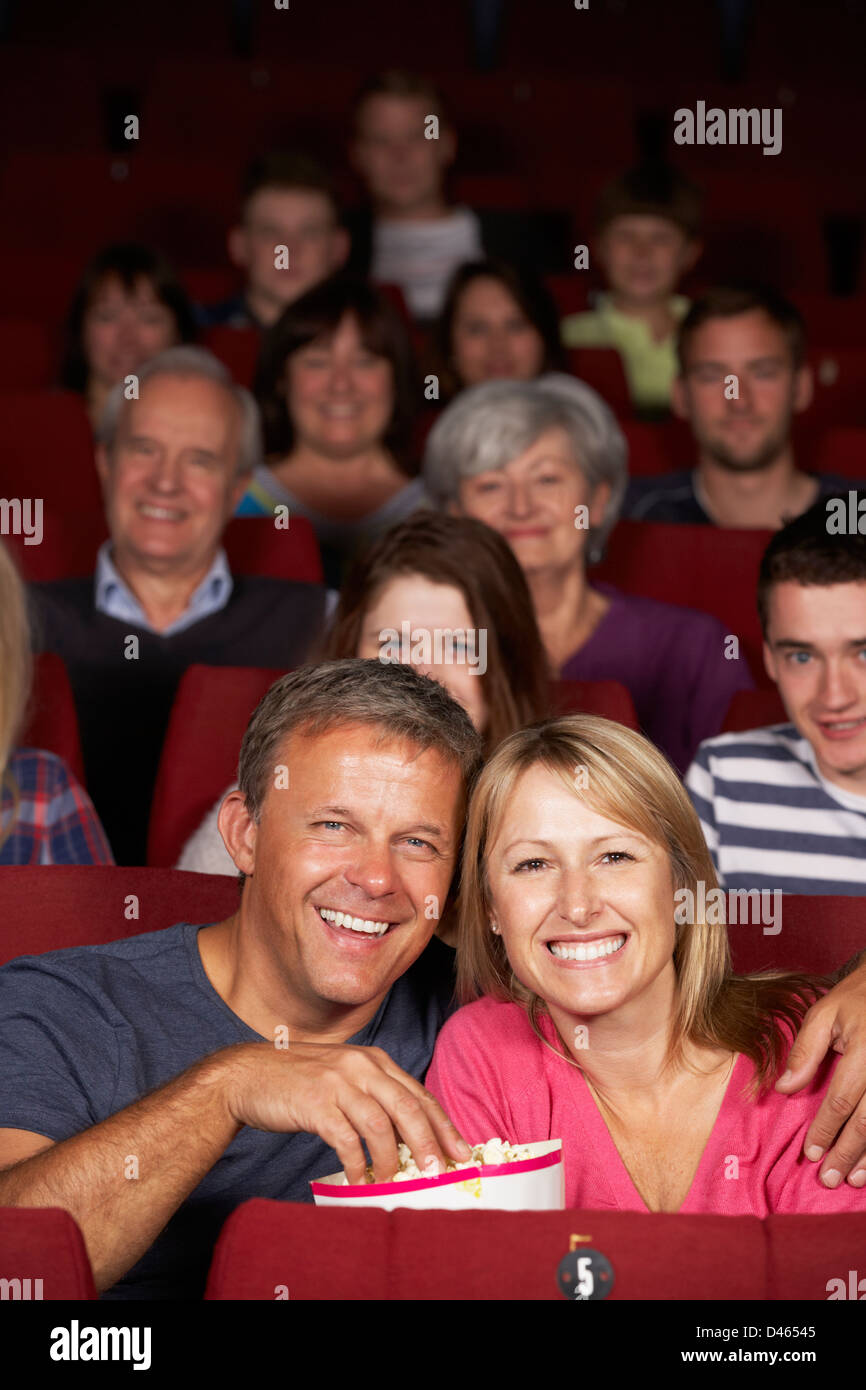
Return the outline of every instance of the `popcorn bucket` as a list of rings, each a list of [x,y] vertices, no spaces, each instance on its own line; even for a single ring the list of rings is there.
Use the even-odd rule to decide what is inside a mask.
[[[443,1173],[435,1177],[353,1185],[348,1184],[342,1172],[310,1182],[315,1204],[325,1206],[376,1207],[391,1210],[398,1208],[468,1210],[561,1210],[564,1206],[564,1180],[561,1140],[549,1140],[520,1146],[531,1151],[530,1158],[492,1165],[477,1165]]]

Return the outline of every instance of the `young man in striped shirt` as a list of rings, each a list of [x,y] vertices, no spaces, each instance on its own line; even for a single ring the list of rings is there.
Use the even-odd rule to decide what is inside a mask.
[[[685,779],[722,884],[729,889],[775,889],[799,894],[866,894],[866,495],[852,492],[848,498],[824,497],[776,534],[763,556],[758,586],[758,607],[763,629],[765,666],[778,688],[790,722],[741,733],[724,734],[702,743]]]

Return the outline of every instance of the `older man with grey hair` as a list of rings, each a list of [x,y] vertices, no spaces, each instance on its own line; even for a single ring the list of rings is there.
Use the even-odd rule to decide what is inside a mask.
[[[733,693],[754,684],[744,659],[716,619],[704,613],[624,593],[588,577],[586,568],[597,561],[618,516],[627,483],[627,444],[611,410],[591,388],[568,375],[550,374],[531,382],[487,382],[465,391],[445,410],[428,436],[424,465],[425,488],[442,509],[480,519],[504,536],[524,570],[551,668],[566,680],[618,680],[631,694],[642,728],[683,773],[709,728],[718,734]]]
[[[200,348],[172,348],[143,364],[133,387],[118,384],[108,397],[98,430],[96,463],[105,499],[109,538],[98,551],[94,575],[33,586],[35,645],[64,657],[76,698],[88,787],[119,863],[144,862],[150,799],[163,738],[177,684],[185,668],[192,663],[288,667],[302,662],[323,625],[325,594],[318,586],[269,578],[233,576],[220,540],[262,451],[257,405],[214,356]]]

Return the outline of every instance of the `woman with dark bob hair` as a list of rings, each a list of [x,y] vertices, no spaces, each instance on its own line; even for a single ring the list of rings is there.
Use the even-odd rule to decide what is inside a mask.
[[[318,536],[327,583],[338,588],[347,559],[354,551],[415,510],[425,499],[409,445],[412,420],[418,395],[409,335],[398,310],[385,293],[356,278],[338,273],[292,302],[265,336],[254,388],[263,416],[267,465],[258,468],[238,510],[239,515],[272,515],[278,505],[310,519]]]
[[[434,332],[434,344],[439,363],[441,398],[450,400],[460,389],[494,379],[530,380],[547,372],[565,370],[565,355],[560,341],[559,320],[554,300],[542,283],[527,268],[499,260],[491,259],[465,263],[455,273]]]
[[[151,357],[174,345],[195,341],[195,325],[191,303],[170,265],[158,252],[137,243],[115,243],[101,250],[87,265],[70,304],[65,331],[66,345],[60,376],[61,385],[84,395],[91,422],[96,428],[106,398],[111,389]]]

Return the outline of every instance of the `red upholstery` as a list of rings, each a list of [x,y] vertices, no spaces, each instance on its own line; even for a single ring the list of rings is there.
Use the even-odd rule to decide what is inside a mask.
[[[285,672],[274,669],[193,665],[186,670],[178,686],[162,750],[151,810],[148,849],[148,864],[168,866],[176,864],[185,843],[236,774],[240,745],[251,714],[267,690]]]
[[[57,352],[50,333],[42,323],[27,319],[1,319],[0,324],[0,389],[39,389],[49,385],[57,371]]]
[[[45,507],[77,513],[100,512],[102,507],[101,494],[95,466],[92,433],[82,399],[74,393],[65,391],[8,391],[0,393],[0,439],[3,443],[0,459],[0,496],[42,499]]]
[[[273,682],[285,673],[277,669],[193,665],[184,673],[177,690],[162,751],[152,804],[148,848],[148,864],[167,867],[176,864],[187,840],[235,776],[240,745],[251,714]],[[637,718],[629,692],[617,682],[564,682],[554,684],[551,695],[557,712],[565,713],[579,710],[612,718],[637,730]]]
[[[639,730],[639,724],[631,695],[624,685],[616,681],[589,681],[561,680],[553,683],[551,694],[554,712],[558,714],[581,713],[596,714],[621,723],[634,730]]]
[[[806,416],[810,426],[863,425],[866,421],[866,347],[835,347],[830,350],[812,350],[808,356],[813,370],[815,383],[814,398]]]
[[[86,512],[56,510],[46,506],[43,512],[43,537],[40,545],[27,545],[23,537],[11,534],[3,540],[15,555],[22,575],[30,583],[85,576],[93,574],[98,546],[107,538],[108,533],[102,504],[95,504]]]
[[[771,689],[736,692],[732,699],[722,727],[722,732],[741,732],[787,721],[787,713],[775,686]]]
[[[50,751],[62,758],[79,782],[84,783],[84,768],[74,696],[65,665],[61,657],[53,653],[44,653],[36,657],[34,664],[34,677],[27,722],[18,744]]]
[[[290,515],[288,528],[278,529],[271,517],[236,517],[228,525],[222,539],[231,568],[236,574],[257,575],[316,583],[322,583],[322,568],[317,538],[311,522],[306,517]]]
[[[570,372],[597,391],[617,414],[627,417],[634,413],[621,357],[615,348],[574,348],[568,350],[567,357]]]
[[[202,330],[202,344],[223,362],[229,369],[235,381],[249,388],[252,386],[260,347],[260,333],[255,328],[235,328],[223,325],[217,325]]]
[[[805,1300],[828,1299],[832,1292],[839,1293],[838,1285],[830,1286],[830,1280],[844,1280],[846,1298],[866,1299],[866,1282],[859,1286],[860,1279],[866,1280],[863,1252],[866,1248],[866,1212],[849,1215],[771,1216],[764,1223],[768,1239],[767,1262],[767,1297],[776,1300]],[[852,1295],[850,1273],[856,1271],[854,1283],[860,1287]]]
[[[662,422],[650,423],[625,419],[619,422],[627,441],[629,451],[628,460],[629,473],[634,476],[658,475],[690,467],[694,464],[694,443],[688,426],[680,420],[674,418]]]
[[[69,1300],[95,1300],[97,1296],[92,1270],[80,1228],[68,1212],[58,1208],[0,1208],[0,1278],[30,1280],[30,1299],[40,1298],[46,1301]],[[41,1288],[35,1284],[34,1280],[41,1280]]]
[[[32,954],[79,945],[99,944],[164,928],[184,920],[205,923],[224,919],[238,908],[237,881],[227,876],[133,867],[81,866],[7,866],[0,875],[0,965],[22,954]],[[137,911],[138,917],[125,915]]]
[[[861,483],[866,479],[866,425],[854,426],[836,426],[823,431],[817,441],[814,454],[814,467],[819,471],[839,474]]]
[[[560,316],[583,312],[588,308],[588,284],[586,272],[576,271],[568,273],[552,274],[545,277],[545,283],[555,301]]]
[[[620,521],[612,533],[604,561],[591,572],[591,578],[611,582],[625,591],[706,611],[721,619],[728,633],[739,635],[742,652],[757,683],[770,684],[763,670],[761,631],[754,599],[761,556],[773,533],[766,531],[736,531],[709,526]]]
[[[561,1300],[556,1273],[573,1233],[585,1237],[612,1262],[615,1278],[610,1300],[698,1300],[827,1299],[827,1280],[862,1266],[866,1216],[779,1216],[767,1218],[583,1211],[537,1213],[346,1210],[254,1199],[239,1206],[226,1221],[215,1248],[205,1296],[209,1300],[274,1300],[283,1289],[291,1300]]]
[[[765,935],[763,924],[729,922],[728,930],[734,968],[738,974],[769,968],[781,968],[822,975],[832,973],[862,950],[866,936],[866,900],[860,897],[821,895],[810,896],[785,893],[781,899],[777,925],[781,928],[776,935]]]

